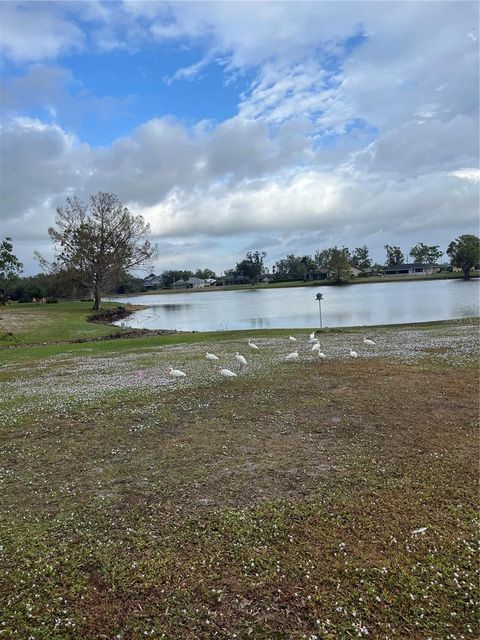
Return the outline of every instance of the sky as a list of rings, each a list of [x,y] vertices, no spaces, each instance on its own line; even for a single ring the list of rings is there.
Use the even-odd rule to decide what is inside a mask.
[[[87,2],[0,2],[1,135],[0,238],[10,236],[27,275],[41,271],[33,256],[34,249],[51,259],[54,247],[48,235],[57,208],[71,195],[86,201],[97,191],[113,192],[135,215],[142,215],[151,227],[150,240],[158,245],[159,256],[149,270],[210,268],[220,274],[253,250],[265,251],[267,267],[290,253],[305,255],[336,245],[355,248],[366,244],[374,261],[385,262],[384,244],[400,246],[406,256],[415,243],[438,244],[444,251],[451,240],[465,233],[479,233],[479,3],[462,1],[208,2]]]

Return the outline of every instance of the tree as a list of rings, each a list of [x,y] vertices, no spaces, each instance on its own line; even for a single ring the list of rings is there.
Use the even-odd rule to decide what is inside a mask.
[[[0,304],[6,304],[8,297],[6,290],[7,286],[23,271],[23,265],[13,253],[12,237],[6,237],[0,245]]]
[[[94,297],[93,310],[100,310],[102,293],[130,269],[142,267],[156,255],[156,250],[145,237],[149,234],[149,225],[145,223],[142,217],[132,215],[113,193],[99,192],[91,197],[88,205],[75,198],[66,198],[66,206],[58,207],[54,227],[50,227],[48,231],[58,251],[53,262],[49,263],[36,252],[37,258],[43,266],[48,266],[53,273],[66,272],[71,279],[90,289]]]
[[[440,249],[439,245],[434,245],[430,246],[423,244],[425,243],[420,242],[410,249],[410,254],[416,263],[436,263],[441,257],[443,253]]]
[[[461,236],[449,244],[446,252],[449,256],[452,265],[463,270],[465,280],[470,279],[470,269],[475,266],[480,262],[480,238],[474,235],[467,234]]]
[[[311,256],[306,255],[302,256],[296,256],[293,254],[289,254],[284,258],[276,262],[273,268],[277,280],[286,279],[303,279],[310,269],[314,268],[315,264]]]
[[[163,288],[167,288],[171,287],[173,283],[179,280],[186,280],[193,276],[193,272],[189,270],[164,270],[161,275],[161,282]]]
[[[393,266],[397,266],[404,263],[405,259],[403,254],[401,251],[400,247],[396,246],[391,246],[387,244],[384,248],[385,248],[387,255],[387,259],[385,265],[389,267]]]
[[[355,248],[351,256],[351,264],[356,267],[363,270],[367,270],[371,269],[372,265],[372,261],[369,257],[369,251],[366,245],[364,245],[361,247]]]
[[[206,268],[204,269],[197,269],[195,273],[194,272],[194,276],[200,279],[213,279],[217,278],[215,272],[210,269]]]
[[[242,276],[254,284],[260,281],[261,277],[265,272],[264,259],[267,254],[264,252],[254,251],[256,252],[248,252],[245,259],[238,263],[235,268],[236,275]]]
[[[325,269],[334,274],[336,281],[339,282],[344,279],[350,278],[350,253],[347,247],[339,248],[335,246],[331,248],[315,252],[315,262],[318,267]]]

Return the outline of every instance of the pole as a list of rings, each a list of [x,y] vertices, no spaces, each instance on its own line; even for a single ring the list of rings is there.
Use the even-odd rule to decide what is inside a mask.
[[[318,300],[319,304],[319,313],[320,329],[322,329],[322,320],[321,301],[323,297],[324,296],[320,293],[317,293],[316,298]]]

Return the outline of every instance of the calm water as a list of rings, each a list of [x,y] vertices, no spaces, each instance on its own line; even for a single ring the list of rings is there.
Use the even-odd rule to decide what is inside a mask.
[[[301,287],[278,289],[257,289],[233,291],[212,291],[109,298],[113,300],[148,305],[146,309],[137,312],[125,320],[127,326],[135,328],[193,330],[203,331],[245,329],[319,327],[319,304],[315,297],[319,291],[324,297],[321,303],[323,326],[333,327],[346,326],[405,323],[459,318],[479,315],[480,307],[479,303],[480,281],[437,280],[433,281],[383,283],[336,286]]]

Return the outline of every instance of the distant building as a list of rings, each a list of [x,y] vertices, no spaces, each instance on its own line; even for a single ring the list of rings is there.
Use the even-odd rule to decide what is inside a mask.
[[[353,277],[357,277],[365,272],[361,269],[352,265],[350,265],[350,275]]]
[[[161,286],[162,281],[160,276],[156,276],[156,275],[152,273],[144,279],[143,283],[145,288],[147,289],[158,288]]]
[[[316,269],[310,270],[306,273],[305,278],[307,280],[323,280],[327,279],[330,275],[329,271],[327,269],[319,268],[320,269]]]
[[[307,280],[323,280],[336,277],[336,273],[330,271],[326,269],[321,268],[308,271],[304,278]],[[349,273],[351,277],[356,277],[365,272],[364,271],[354,266],[350,265]]]
[[[420,263],[408,263],[387,267],[384,268],[382,272],[384,276],[391,275],[430,275],[441,271],[440,265],[432,263],[428,263],[424,264]]]
[[[206,280],[193,277],[186,279],[181,279],[174,282],[169,288],[202,288],[206,286]]]

